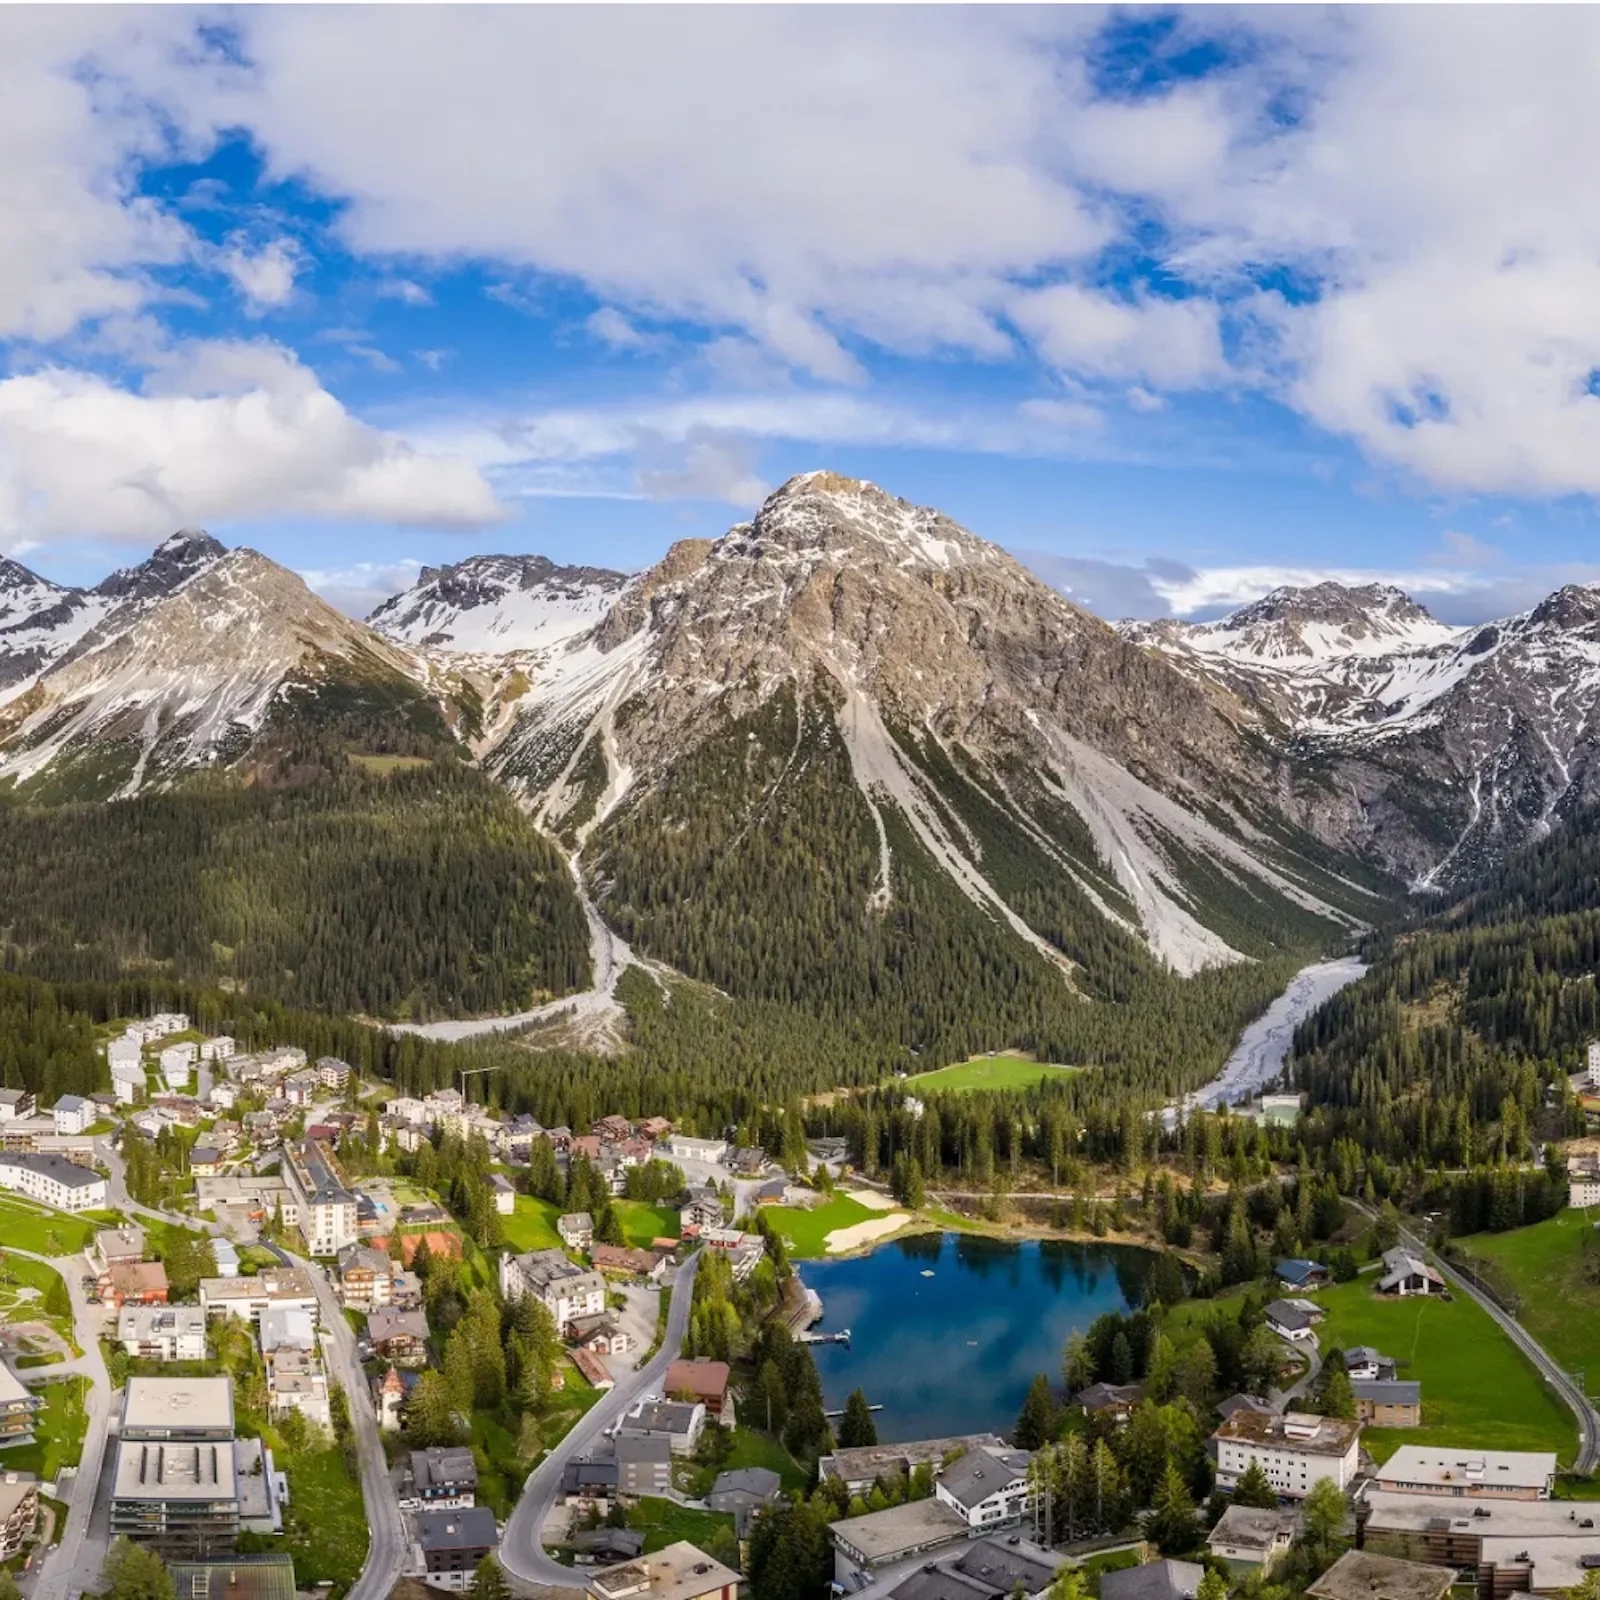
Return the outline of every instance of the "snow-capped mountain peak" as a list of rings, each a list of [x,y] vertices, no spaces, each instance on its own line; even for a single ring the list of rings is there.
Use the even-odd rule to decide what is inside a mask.
[[[1381,584],[1354,586],[1326,582],[1307,587],[1280,587],[1215,623],[1180,625],[1174,631],[1194,649],[1233,657],[1280,663],[1288,667],[1350,656],[1383,656],[1399,650],[1427,648],[1451,642],[1461,631],[1439,622],[1401,589]]]
[[[369,617],[369,624],[389,637],[412,646],[462,653],[499,653],[545,650],[593,627],[604,617],[629,580],[627,575],[607,569],[559,566],[540,555],[475,556],[446,567],[422,567],[416,585],[382,603]]]
[[[162,542],[147,560],[134,566],[117,570],[96,586],[92,592],[125,603],[132,601],[144,602],[164,597],[227,553],[223,545],[203,530],[183,529]]]

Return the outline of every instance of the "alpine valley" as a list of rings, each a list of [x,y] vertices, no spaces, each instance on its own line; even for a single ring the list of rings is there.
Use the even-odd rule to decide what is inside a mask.
[[[685,540],[637,576],[516,556],[477,557],[423,574],[363,624],[339,614],[264,556],[185,532],[90,592],[67,589],[0,563],[0,937],[10,964],[57,977],[227,982],[274,1001],[434,1024],[437,1037],[464,1036],[474,1015],[597,1024],[584,1040],[617,1046],[618,995],[644,1034],[664,998],[722,996],[861,1055],[859,1075],[1013,1046],[1056,1060],[1140,1063],[1147,1079],[1183,1088],[1307,958],[1343,947],[1417,889],[1461,889],[1594,797],[1600,591],[1565,589],[1525,615],[1471,631],[1442,626],[1398,591],[1379,588],[1280,590],[1218,624],[1105,624],[964,527],[865,483],[818,472],[792,480],[718,541]]]

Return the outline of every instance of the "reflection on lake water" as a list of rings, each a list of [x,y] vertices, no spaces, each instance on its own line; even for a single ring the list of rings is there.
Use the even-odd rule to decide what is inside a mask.
[[[1151,1255],[1136,1249],[1055,1241],[1006,1242],[959,1234],[929,1234],[891,1243],[859,1258],[801,1263],[801,1279],[820,1294],[826,1315],[818,1331],[851,1329],[851,1346],[821,1345],[813,1349],[829,1409],[839,1408],[858,1385],[883,1411],[875,1414],[880,1439],[887,1442],[983,1431],[1008,1432],[1034,1375],[1044,1371],[1058,1384],[1061,1352],[1072,1331],[1085,1328],[1104,1312],[1131,1310],[1141,1303]]]

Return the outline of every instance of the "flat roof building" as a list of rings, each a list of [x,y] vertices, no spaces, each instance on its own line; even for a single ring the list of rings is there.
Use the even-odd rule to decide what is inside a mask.
[[[1449,1496],[1466,1495],[1528,1500],[1549,1499],[1552,1493],[1557,1461],[1555,1453],[1489,1451],[1440,1446],[1403,1446],[1375,1473],[1375,1487],[1387,1492]]]
[[[233,1386],[227,1377],[174,1378],[135,1376],[128,1379],[124,1395],[120,1432],[122,1441],[231,1441],[234,1434]]]
[[[900,1474],[908,1476],[917,1466],[928,1465],[937,1470],[949,1459],[975,1448],[1004,1448],[1004,1441],[992,1432],[966,1436],[950,1436],[903,1443],[842,1448],[820,1458],[818,1468],[820,1477],[841,1479],[851,1494],[869,1492],[877,1478]]]
[[[196,1442],[151,1442],[125,1439],[117,1446],[110,1513],[111,1533],[153,1545],[163,1553],[207,1555],[231,1547],[239,1531],[239,1500],[232,1440]]]
[[[621,1566],[609,1567],[589,1577],[589,1592],[597,1600],[695,1600],[735,1600],[742,1577],[689,1542],[681,1541]]]
[[[835,1552],[835,1580],[848,1590],[861,1587],[861,1580],[891,1565],[928,1552],[942,1550],[970,1535],[967,1522],[952,1509],[933,1497],[834,1522],[828,1526]]]
[[[1441,1600],[1455,1580],[1455,1573],[1450,1569],[1392,1558],[1362,1550],[1352,1550],[1344,1553],[1306,1592],[1316,1600]]]
[[[1331,1479],[1341,1491],[1349,1486],[1357,1470],[1360,1425],[1345,1420],[1291,1412],[1278,1417],[1240,1409],[1224,1420],[1211,1436],[1216,1447],[1218,1487],[1231,1491],[1253,1463],[1260,1466],[1274,1490],[1282,1497],[1301,1500],[1323,1478]]]

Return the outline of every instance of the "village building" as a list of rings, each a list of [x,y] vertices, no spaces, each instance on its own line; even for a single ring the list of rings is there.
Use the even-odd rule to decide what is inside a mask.
[[[617,1496],[620,1474],[615,1457],[604,1460],[584,1458],[568,1462],[564,1468],[561,1493],[566,1504],[577,1510],[613,1500]]]
[[[597,1243],[591,1247],[591,1260],[595,1270],[629,1277],[645,1279],[654,1284],[660,1283],[667,1263],[661,1255],[648,1250]]]
[[[135,1224],[126,1224],[118,1228],[96,1230],[86,1255],[97,1276],[105,1274],[112,1266],[143,1261],[146,1252],[147,1242],[144,1230]]]
[[[1550,1499],[1558,1461],[1554,1453],[1488,1451],[1436,1446],[1402,1446],[1375,1472],[1374,1487],[1391,1493],[1524,1500]]]
[[[1106,1416],[1120,1425],[1126,1422],[1144,1398],[1144,1386],[1137,1384],[1120,1385],[1098,1382],[1087,1387],[1074,1396],[1074,1402],[1090,1417]]]
[[[57,1154],[7,1152],[0,1155],[0,1188],[12,1190],[68,1212],[108,1208],[108,1190],[106,1178]]]
[[[1194,1600],[1205,1570],[1197,1564],[1174,1560],[1159,1560],[1102,1574],[1101,1600]]]
[[[559,1249],[547,1249],[516,1255],[505,1255],[500,1258],[500,1287],[505,1300],[513,1300],[525,1292],[544,1305],[559,1328],[578,1318],[601,1313],[606,1309],[606,1281],[598,1271],[577,1266]]]
[[[878,1479],[899,1476],[910,1477],[917,1467],[926,1466],[938,1472],[946,1461],[973,1449],[1004,1448],[1004,1441],[992,1432],[965,1436],[949,1436],[919,1441],[842,1448],[820,1458],[818,1464],[819,1478],[843,1481],[849,1496],[866,1495]]]
[[[969,1539],[971,1533],[964,1520],[952,1509],[933,1497],[833,1522],[828,1528],[834,1551],[834,1580],[843,1594],[863,1588],[885,1570],[924,1556],[932,1558]]]
[[[1398,1247],[1383,1254],[1383,1273],[1377,1285],[1377,1292],[1386,1296],[1405,1297],[1449,1294],[1447,1284],[1440,1273],[1413,1252]]]
[[[1421,1426],[1421,1383],[1416,1381],[1374,1380],[1353,1380],[1351,1385],[1356,1405],[1356,1418],[1361,1424],[1389,1428],[1412,1428]]]
[[[401,1366],[418,1366],[426,1360],[429,1331],[425,1315],[420,1311],[401,1311],[391,1307],[374,1309],[368,1317],[367,1335],[375,1355]]]
[[[366,1314],[374,1309],[392,1304],[394,1264],[386,1252],[371,1246],[350,1244],[339,1252],[337,1260],[338,1285],[341,1304],[346,1308]]]
[[[251,1276],[205,1278],[199,1282],[198,1299],[208,1317],[226,1314],[257,1322],[263,1311],[271,1307],[299,1307],[316,1316],[317,1301],[314,1289],[303,1268],[272,1268]]]
[[[1030,1454],[1025,1450],[989,1448],[967,1451],[940,1474],[935,1483],[935,1497],[955,1511],[971,1530],[986,1532],[1015,1525],[1032,1511],[1034,1495],[1029,1476]]]
[[[710,1165],[721,1165],[729,1152],[726,1140],[694,1137],[674,1132],[668,1137],[666,1154],[672,1159],[678,1161],[690,1160]]]
[[[43,1397],[27,1387],[9,1365],[0,1363],[0,1446],[28,1443],[33,1439],[35,1420],[44,1405]]]
[[[471,1449],[466,1447],[431,1447],[409,1452],[404,1469],[405,1474],[399,1502],[401,1510],[459,1508],[474,1505],[478,1483],[477,1469]]]
[[[516,1190],[510,1180],[500,1173],[491,1173],[488,1181],[496,1211],[503,1215],[511,1215],[515,1212]]]
[[[1280,1338],[1297,1344],[1311,1338],[1318,1323],[1324,1314],[1323,1309],[1312,1302],[1297,1299],[1272,1301],[1264,1310],[1263,1316],[1267,1329]]]
[[[281,1347],[265,1354],[269,1414],[276,1420],[296,1411],[309,1422],[324,1428],[331,1426],[331,1410],[327,1376],[318,1357],[299,1348]]]
[[[624,1433],[615,1440],[615,1458],[618,1476],[618,1492],[631,1498],[660,1497],[670,1493],[672,1486],[671,1466],[673,1453],[670,1439],[662,1433],[635,1434]]]
[[[736,1600],[742,1581],[740,1574],[723,1565],[690,1543],[679,1542],[623,1565],[601,1569],[588,1578],[589,1593],[596,1600]]]
[[[1347,1551],[1305,1591],[1312,1600],[1442,1600],[1455,1581],[1455,1573],[1449,1569],[1397,1559],[1358,1549]]]
[[[207,1357],[206,1316],[199,1307],[128,1305],[120,1312],[117,1323],[117,1340],[127,1355],[138,1359],[160,1361],[201,1361]]]
[[[284,1147],[282,1173],[297,1208],[297,1225],[312,1256],[336,1256],[345,1246],[358,1241],[356,1201],[339,1161],[326,1143],[310,1139]]]
[[[8,1561],[19,1554],[32,1539],[37,1529],[39,1505],[39,1484],[34,1474],[15,1471],[0,1472],[0,1560]]]
[[[1329,1281],[1328,1269],[1320,1263],[1304,1259],[1289,1259],[1278,1262],[1275,1268],[1275,1276],[1284,1287],[1298,1292],[1324,1285]]]
[[[468,1590],[479,1562],[497,1547],[498,1537],[494,1513],[485,1506],[452,1509],[419,1511],[414,1514],[414,1570],[428,1586],[453,1591]]]
[[[136,1104],[147,1088],[147,1078],[143,1067],[137,1060],[131,1063],[115,1062],[110,1066],[113,1091],[118,1104]]]
[[[402,1426],[404,1405],[407,1395],[407,1383],[394,1365],[390,1365],[383,1377],[373,1383],[374,1407],[381,1432],[399,1432]]]
[[[1323,1478],[1331,1479],[1342,1492],[1351,1484],[1357,1469],[1360,1427],[1357,1423],[1296,1412],[1267,1416],[1241,1410],[1225,1420],[1212,1435],[1216,1455],[1218,1487],[1230,1492],[1252,1464],[1259,1466],[1279,1496],[1300,1501]]]
[[[55,1130],[59,1134],[80,1134],[86,1132],[95,1121],[95,1106],[87,1098],[72,1094],[60,1096],[52,1109],[52,1118]]]
[[[618,1428],[618,1438],[656,1435],[668,1439],[672,1455],[685,1457],[692,1455],[699,1442],[707,1420],[706,1408],[702,1404],[665,1400],[641,1402],[625,1415]]]
[[[704,1358],[674,1360],[669,1366],[663,1382],[663,1393],[670,1398],[684,1399],[704,1405],[709,1418],[725,1427],[733,1427],[735,1423],[734,1401],[731,1383],[731,1371],[728,1363]]]
[[[777,1503],[782,1493],[782,1479],[778,1473],[768,1468],[752,1467],[724,1471],[718,1475],[706,1497],[706,1504],[712,1511],[734,1516],[736,1536],[742,1539],[748,1536],[751,1522],[759,1512]]]
[[[1345,1371],[1352,1381],[1386,1380],[1395,1377],[1396,1363],[1373,1347],[1355,1346],[1343,1352]]]
[[[1232,1505],[1226,1509],[1207,1539],[1207,1552],[1216,1559],[1224,1562],[1235,1576],[1246,1576],[1254,1572],[1268,1577],[1299,1535],[1302,1520],[1299,1511],[1255,1508]]]
[[[594,1222],[591,1214],[585,1211],[562,1215],[557,1219],[556,1229],[564,1247],[570,1250],[587,1251],[594,1243]]]
[[[168,1302],[169,1286],[164,1265],[160,1262],[124,1262],[112,1265],[97,1283],[97,1292],[100,1300],[118,1310],[127,1305],[142,1306],[163,1306]]]

